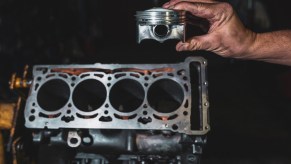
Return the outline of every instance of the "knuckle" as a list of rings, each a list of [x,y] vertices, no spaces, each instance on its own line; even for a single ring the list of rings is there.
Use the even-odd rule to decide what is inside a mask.
[[[221,2],[221,3],[216,4],[214,11],[215,15],[214,17],[214,21],[222,22],[226,22],[228,20],[234,15],[234,10],[230,3],[225,2]]]
[[[170,0],[169,2],[173,4],[174,3],[176,3],[180,0]]]
[[[175,9],[184,10],[186,9],[187,5],[185,2],[172,2],[175,3]]]
[[[233,13],[234,10],[233,9],[232,5],[226,2],[222,2],[219,7],[225,12],[228,13]]]
[[[202,3],[195,3],[195,10],[199,11],[203,11],[205,9],[205,5]]]
[[[179,5],[184,8],[188,7],[188,3],[186,2],[180,1],[182,2],[180,2],[175,5]]]

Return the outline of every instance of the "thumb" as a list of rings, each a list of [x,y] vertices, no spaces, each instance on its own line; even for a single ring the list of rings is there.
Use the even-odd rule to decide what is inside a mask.
[[[186,51],[203,50],[210,50],[211,48],[211,41],[208,35],[203,35],[205,36],[197,36],[193,37],[185,42],[179,42],[176,46],[176,50],[179,51]]]

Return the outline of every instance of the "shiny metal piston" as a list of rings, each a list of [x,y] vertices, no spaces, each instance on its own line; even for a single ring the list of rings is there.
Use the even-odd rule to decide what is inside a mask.
[[[139,44],[142,40],[147,39],[153,39],[162,43],[163,42],[170,39],[176,39],[180,40],[185,41],[185,34],[186,16],[186,12],[184,11],[177,11],[160,8],[154,8],[149,10],[141,11],[137,11],[136,13],[137,29],[137,41]]]

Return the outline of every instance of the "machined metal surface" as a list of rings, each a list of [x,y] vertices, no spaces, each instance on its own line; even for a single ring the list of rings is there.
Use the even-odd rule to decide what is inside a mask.
[[[124,129],[147,130],[165,130],[182,133],[190,135],[202,135],[207,133],[209,129],[208,109],[209,105],[207,91],[207,87],[206,70],[207,62],[204,58],[198,57],[188,57],[184,62],[167,64],[100,64],[100,63],[89,65],[39,65],[33,67],[33,79],[29,94],[25,108],[25,125],[27,128],[40,129],[58,129],[62,128],[75,129]],[[191,74],[197,74],[197,77],[193,79]],[[198,122],[198,126],[193,126],[194,122]]]
[[[185,32],[186,12],[184,11],[177,11],[160,8],[154,8],[149,10],[141,11],[137,11],[136,13],[137,31],[137,41],[139,44],[142,40],[147,39],[152,39],[156,40],[160,42],[163,42],[169,39],[172,39],[185,40]]]
[[[76,131],[69,131],[67,139],[67,142],[68,146],[73,147],[78,147],[81,143],[81,138]]]

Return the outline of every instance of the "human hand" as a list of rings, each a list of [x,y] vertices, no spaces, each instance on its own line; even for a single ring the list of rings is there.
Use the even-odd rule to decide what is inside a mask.
[[[207,19],[210,23],[210,27],[208,33],[204,35],[200,36],[195,36],[189,39],[185,42],[179,42],[176,46],[176,51],[185,51],[202,50],[211,51],[215,53],[224,57],[245,58],[249,58],[250,52],[255,42],[256,38],[256,34],[244,26],[230,4],[223,2],[219,2],[212,0],[172,0],[162,6],[165,8],[176,10],[184,10],[189,12],[193,15],[199,17]]]

